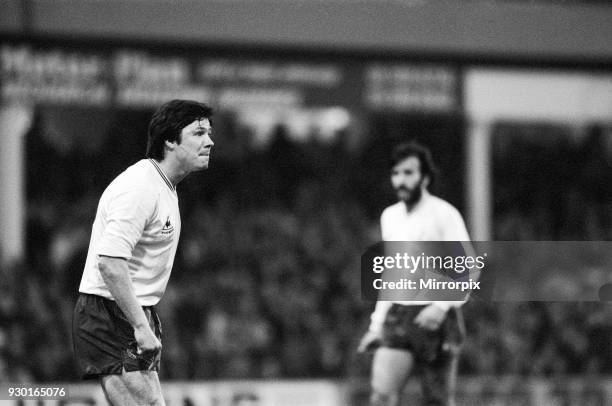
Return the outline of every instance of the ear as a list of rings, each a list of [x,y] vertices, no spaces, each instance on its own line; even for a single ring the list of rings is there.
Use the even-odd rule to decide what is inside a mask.
[[[422,181],[421,186],[423,189],[428,189],[430,182],[430,178],[427,174],[426,176],[424,176]]]
[[[165,140],[164,142],[167,149],[171,151],[175,149],[177,147],[177,143],[174,141]]]

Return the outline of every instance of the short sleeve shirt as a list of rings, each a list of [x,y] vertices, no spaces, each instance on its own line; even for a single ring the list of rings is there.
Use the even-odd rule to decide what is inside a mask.
[[[110,299],[114,299],[103,280],[98,267],[98,256],[105,256],[125,258],[128,263],[129,274],[137,299],[142,307],[157,304],[165,291],[172,268],[178,243],[181,225],[177,194],[175,188],[154,160],[144,159],[129,167],[113,180],[103,193],[98,206],[93,226],[87,258],[79,289],[83,293],[94,294]]]
[[[411,211],[407,210],[404,202],[399,202],[386,208],[381,215],[381,231],[383,241],[469,241],[469,235],[462,217],[458,210],[448,202],[424,191],[421,199]],[[384,321],[387,312],[392,303],[396,303],[404,305],[424,305],[434,303],[431,301],[378,301],[375,310],[372,314],[371,319],[370,329],[375,330],[380,329]],[[463,302],[440,301],[436,303],[441,307],[447,309],[452,306],[460,306]]]

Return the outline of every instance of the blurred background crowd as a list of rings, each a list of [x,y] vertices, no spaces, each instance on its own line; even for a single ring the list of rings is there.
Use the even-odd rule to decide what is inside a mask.
[[[188,177],[178,185],[182,230],[171,280],[157,310],[163,323],[162,380],[169,404],[246,404],[363,405],[368,403],[371,354],[356,354],[357,344],[367,328],[374,303],[361,299],[360,256],[380,239],[379,216],[396,198],[389,182],[388,158],[393,145],[414,139],[430,148],[441,173],[431,191],[459,208],[474,241],[520,241],[536,251],[531,241],[549,241],[550,253],[570,245],[573,254],[562,255],[543,273],[548,251],[518,258],[502,287],[515,301],[489,301],[475,295],[464,307],[467,335],[459,366],[458,405],[606,406],[612,398],[612,304],[595,300],[599,287],[611,281],[612,256],[604,250],[612,238],[612,11],[610,0],[330,0],[320,1],[244,0],[98,1],[0,0],[0,383],[65,382],[72,392],[69,404],[104,404],[104,394],[78,380],[72,358],[71,321],[98,200],[106,185],[124,169],[144,157],[148,123],[155,108],[173,97],[211,102],[215,142],[209,170]],[[561,291],[570,302],[517,301],[534,292],[548,298]],[[408,382],[407,400],[417,403],[420,392],[416,380]],[[277,383],[286,385],[289,401],[279,395]]]
[[[433,191],[462,209],[461,173],[464,163],[460,153],[461,143],[451,131],[429,136],[427,126],[404,135],[401,123],[394,127],[370,116],[362,143],[351,143],[351,127],[321,141],[314,122],[311,136],[297,141],[282,124],[272,128],[268,143],[256,146],[250,141],[253,130],[225,111],[215,118],[216,143],[209,171],[192,176],[179,185],[183,228],[172,278],[158,310],[164,327],[163,380],[239,378],[341,378],[367,376],[369,359],[354,352],[367,326],[374,303],[364,302],[360,294],[359,259],[364,249],[379,239],[378,218],[383,208],[395,200],[388,181],[387,156],[392,145],[401,139],[416,137],[432,147],[442,175]],[[0,382],[76,380],[70,348],[71,319],[98,198],[107,183],[128,165],[144,156],[149,111],[127,114],[117,111],[110,116],[105,132],[92,142],[75,142],[53,133],[59,112],[40,111],[27,137],[28,245],[24,261],[2,269],[0,280]],[[610,218],[611,170],[610,132],[601,127],[580,128],[504,125],[494,131],[495,240],[606,240],[612,235]],[[465,306],[468,335],[460,366],[461,373],[471,375],[515,375],[540,377],[612,374],[612,306],[600,303],[503,303],[472,301]]]

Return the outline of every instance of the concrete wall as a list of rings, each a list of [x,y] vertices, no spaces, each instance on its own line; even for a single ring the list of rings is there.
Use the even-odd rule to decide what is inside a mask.
[[[1,0],[0,32],[90,38],[178,41],[207,44],[275,46],[290,48],[301,47],[332,50],[336,49],[401,53],[422,52],[446,55],[491,56],[530,59],[557,59],[582,61],[586,60],[611,62],[612,55],[612,7],[600,5],[556,5],[551,2],[534,5],[530,2],[463,0],[165,0]]]

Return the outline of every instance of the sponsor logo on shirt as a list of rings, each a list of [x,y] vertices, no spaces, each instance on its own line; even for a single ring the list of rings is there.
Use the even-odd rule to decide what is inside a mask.
[[[168,216],[166,221],[161,231],[162,235],[168,235],[173,233],[174,231],[174,227],[171,223],[170,218],[170,216]]]

